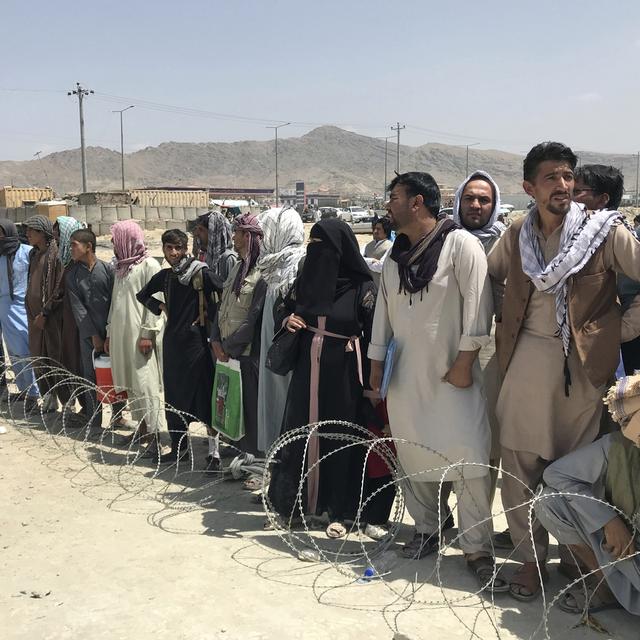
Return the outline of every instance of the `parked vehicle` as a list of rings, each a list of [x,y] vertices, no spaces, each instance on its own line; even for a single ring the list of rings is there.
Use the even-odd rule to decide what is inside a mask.
[[[333,217],[340,217],[338,208],[333,207],[321,207],[318,209],[321,219]]]
[[[350,220],[349,221],[353,223],[358,222],[366,218],[370,218],[371,216],[370,212],[362,207],[356,206],[352,206],[347,209],[350,216]]]
[[[378,217],[369,215],[369,217],[359,218],[351,223],[352,230],[356,233],[372,233],[372,229],[373,223]]]

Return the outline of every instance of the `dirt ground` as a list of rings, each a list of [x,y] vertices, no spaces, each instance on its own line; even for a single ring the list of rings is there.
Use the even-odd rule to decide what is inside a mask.
[[[396,539],[385,548],[363,536],[352,535],[342,551],[352,554],[337,566],[327,562],[302,562],[274,531],[264,531],[265,512],[237,482],[204,476],[205,441],[200,431],[193,433],[194,467],[156,468],[152,463],[136,460],[106,434],[102,441],[86,440],[84,430],[61,430],[60,413],[26,420],[17,408],[9,420],[7,404],[0,404],[0,422],[8,431],[0,436],[0,615],[2,640],[252,640],[302,638],[306,640],[366,638],[377,639],[554,638],[573,640],[592,638],[639,639],[637,618],[614,610],[594,616],[606,630],[602,635],[577,624],[579,619],[552,607],[547,618],[542,600],[527,604],[518,603],[503,594],[484,600],[470,594],[478,588],[455,545],[446,549],[440,563],[433,555],[420,561],[401,560],[397,550],[412,534],[405,514]],[[357,583],[369,563],[363,556],[363,549],[373,557],[384,552],[381,562],[389,573],[385,580]],[[565,583],[552,566],[546,591],[547,607]],[[321,529],[310,534],[328,553],[338,551],[340,543],[328,542]],[[507,577],[514,568],[506,552],[498,556]],[[153,256],[159,247],[159,235],[149,238]],[[496,515],[495,530],[505,528],[504,516]],[[552,545],[552,564],[557,563],[557,548]],[[499,494],[493,511],[501,512]]]
[[[100,442],[85,440],[83,431],[60,432],[60,417],[37,418],[27,421],[1,420],[8,432],[0,436],[0,613],[3,640],[171,640],[310,639],[460,639],[472,637],[471,628],[482,638],[544,638],[542,601],[521,605],[503,594],[495,596],[495,605],[471,595],[478,587],[465,569],[462,554],[455,546],[447,549],[440,564],[434,556],[416,562],[399,558],[399,545],[412,535],[406,515],[397,537],[382,554],[382,570],[391,571],[384,582],[357,583],[368,563],[362,556],[363,547],[373,557],[382,547],[365,537],[350,537],[343,550],[354,554],[337,567],[327,562],[302,562],[274,531],[263,531],[264,511],[238,483],[203,475],[205,440],[194,434],[194,467],[158,469],[150,462],[134,461],[125,448],[112,445],[108,435]],[[608,632],[600,636],[582,626],[574,630],[577,619],[553,607],[548,617],[548,637],[569,640],[596,637],[638,639],[637,620],[621,611],[598,613],[596,619]],[[552,566],[546,592],[547,606],[564,584]],[[319,529],[311,534],[326,552],[339,550]],[[514,565],[499,554],[506,576]],[[504,516],[498,515],[494,525],[498,531],[505,527]]]

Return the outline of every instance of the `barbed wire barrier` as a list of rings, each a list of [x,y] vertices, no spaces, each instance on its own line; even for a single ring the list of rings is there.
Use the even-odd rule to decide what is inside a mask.
[[[278,580],[301,578],[320,603],[351,610],[378,612],[396,638],[404,637],[400,629],[411,616],[423,615],[425,610],[446,609],[470,638],[500,638],[502,605],[514,605],[510,598],[492,593],[492,585],[519,548],[495,560],[493,575],[481,586],[469,572],[460,571],[458,542],[468,530],[440,537],[435,556],[420,562],[399,556],[394,550],[405,529],[405,496],[412,493],[412,483],[438,473],[438,530],[443,531],[443,508],[446,498],[445,483],[459,478],[465,488],[465,469],[481,467],[498,470],[490,465],[451,460],[425,445],[394,437],[374,438],[369,430],[349,422],[325,421],[288,431],[277,440],[263,459],[257,459],[228,444],[237,455],[223,471],[204,476],[195,466],[197,441],[205,441],[209,431],[192,416],[172,407],[159,398],[136,398],[131,392],[116,412],[104,411],[110,422],[105,429],[99,424],[104,406],[96,405],[91,416],[77,413],[83,397],[95,397],[98,387],[44,358],[13,360],[12,371],[5,369],[0,376],[7,384],[8,393],[0,407],[0,416],[13,424],[17,432],[39,445],[52,442],[54,455],[49,463],[67,465],[62,470],[74,485],[108,502],[110,508],[146,513],[148,523],[178,533],[201,533],[168,524],[181,516],[212,508],[222,497],[220,484],[226,479],[239,479],[250,474],[262,476],[261,500],[267,520],[280,543],[279,548],[265,544],[270,534],[257,535],[249,546],[235,553],[233,559],[248,566],[242,552],[260,550],[258,576]],[[330,458],[348,450],[358,450],[362,460],[355,517],[346,521],[347,535],[334,541],[323,535],[322,519],[305,513],[305,494],[308,478]],[[182,423],[180,450],[184,444],[189,455],[168,466],[147,455],[149,451],[135,434],[143,422],[155,425],[161,412],[175,415]],[[277,514],[266,487],[283,450],[294,443],[302,444],[301,466],[294,506],[290,514]],[[548,620],[553,607],[568,590],[581,584],[585,594],[585,610],[581,621],[596,630],[599,624],[587,613],[590,597],[585,580],[598,572],[592,571],[562,587],[553,595],[541,590],[539,623],[526,637],[558,638],[565,630],[552,634]],[[376,541],[363,534],[367,506],[390,487],[395,494],[385,537]],[[441,466],[406,475],[393,449],[397,447],[416,447],[441,460]],[[508,474],[525,487],[529,500],[513,509],[528,508],[530,541],[533,546],[533,522],[536,503],[556,496],[573,497],[609,504],[589,495],[533,492],[513,474]],[[388,480],[368,493],[366,467],[372,455],[382,460],[389,471]],[[307,453],[312,437],[328,443],[331,450],[306,469]],[[132,424],[133,437],[123,439],[116,421],[126,415],[139,416]],[[15,385],[15,373],[34,372],[34,381],[18,393]],[[620,510],[613,507],[638,538],[638,522],[631,522]],[[611,561],[600,569],[612,567],[628,558]],[[492,518],[477,522],[472,528],[486,526]],[[539,578],[542,584],[542,563],[536,558]],[[279,566],[271,571],[266,565],[277,559]],[[503,516],[507,511],[496,509],[491,518]],[[163,435],[153,434],[150,440],[162,442]],[[460,496],[451,497],[453,511]],[[151,406],[156,414],[140,411]],[[364,603],[362,585],[368,585]]]

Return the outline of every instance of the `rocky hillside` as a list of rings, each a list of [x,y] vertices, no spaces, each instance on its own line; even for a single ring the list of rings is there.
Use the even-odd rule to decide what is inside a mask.
[[[125,155],[127,187],[159,185],[218,187],[266,187],[274,184],[274,141],[242,141],[233,143],[186,143],[168,142]],[[279,171],[281,188],[291,188],[296,179],[304,179],[308,191],[322,189],[348,194],[382,192],[384,177],[384,141],[349,132],[336,127],[324,125],[298,138],[288,138],[279,140]],[[80,188],[80,155],[79,148],[51,154],[39,160],[18,162],[0,161],[0,184],[21,186],[50,184],[59,194],[79,192]],[[466,151],[464,147],[431,143],[417,147],[400,145],[401,170],[425,170],[431,172],[442,185],[456,186],[464,177]],[[483,168],[495,177],[504,193],[521,193],[521,156],[500,151],[474,148],[470,154],[470,169]],[[90,146],[87,150],[88,164],[88,187],[90,191],[120,188],[120,155],[113,150]],[[602,162],[623,168],[628,186],[635,185],[635,156],[583,153],[581,157],[582,162]],[[388,178],[392,178],[396,157],[396,145],[388,142]]]

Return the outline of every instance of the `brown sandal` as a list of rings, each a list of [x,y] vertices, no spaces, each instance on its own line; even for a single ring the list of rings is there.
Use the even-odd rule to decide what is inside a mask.
[[[528,602],[537,599],[541,592],[542,587],[538,571],[538,565],[534,562],[526,562],[520,566],[511,579],[509,585],[509,593],[513,598],[522,602]],[[548,573],[543,565],[540,569],[543,583],[548,580]],[[523,594],[523,590],[527,592]]]

